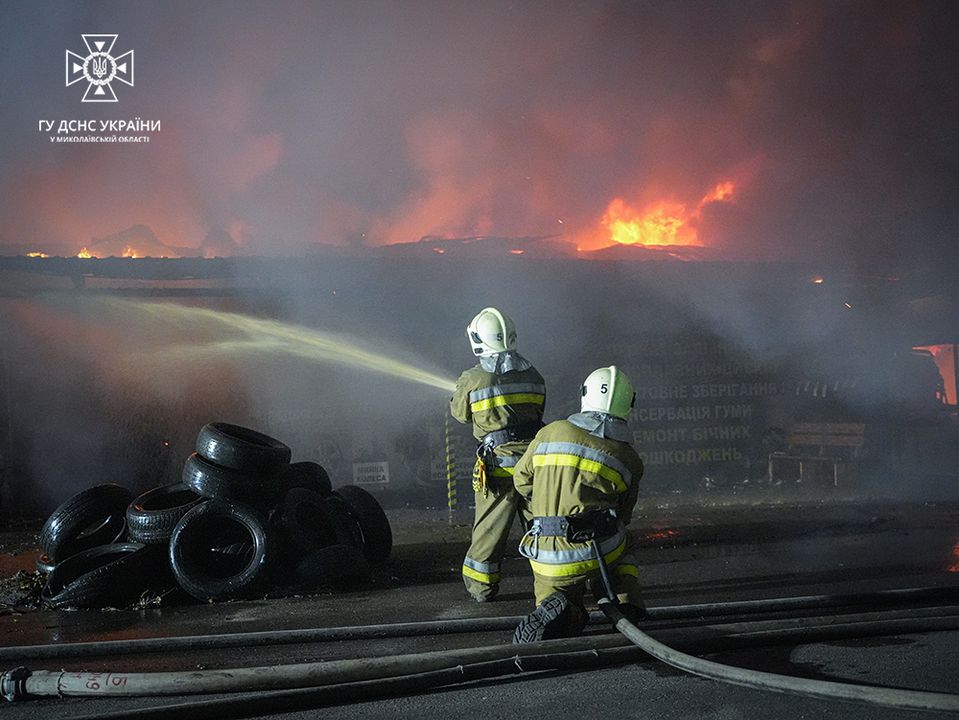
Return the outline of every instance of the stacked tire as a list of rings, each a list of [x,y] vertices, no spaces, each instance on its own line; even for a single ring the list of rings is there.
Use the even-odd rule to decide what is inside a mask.
[[[270,568],[279,549],[269,524],[269,514],[283,491],[282,478],[290,467],[291,449],[282,442],[252,429],[226,423],[210,423],[202,427],[196,439],[195,452],[186,460],[182,476],[182,485],[198,497],[197,504],[187,509],[173,526],[168,539],[170,567],[179,586],[191,596],[207,602],[254,595],[266,586]]]
[[[392,533],[385,513],[372,495],[357,486],[345,486],[333,491],[329,475],[317,462],[291,462],[291,449],[279,440],[242,426],[211,422],[199,431],[194,452],[185,462],[181,483],[157,487],[137,497],[116,485],[97,486],[79,493],[57,509],[44,526],[37,569],[49,573],[44,597],[53,607],[91,607],[130,604],[147,591],[177,585],[196,600],[215,601],[250,596],[265,590],[270,581],[304,590],[322,586],[351,587],[370,581],[370,563],[385,562],[392,548]]]
[[[48,576],[41,596],[51,607],[121,607],[136,602],[143,594],[155,589],[165,563],[163,555],[140,543],[126,541],[126,510],[133,497],[130,491],[118,485],[106,484],[89,488],[70,498],[56,509],[46,521],[40,533],[41,556],[36,563],[37,570]]]

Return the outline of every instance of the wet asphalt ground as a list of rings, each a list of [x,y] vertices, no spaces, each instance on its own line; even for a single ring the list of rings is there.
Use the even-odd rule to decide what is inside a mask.
[[[744,505],[711,503],[674,508],[648,501],[638,510],[630,529],[638,542],[647,603],[651,607],[915,587],[959,587],[959,505],[944,503],[854,502],[831,500]],[[201,605],[172,596],[155,606],[133,610],[59,611],[0,608],[0,647],[144,637],[163,637],[475,617],[521,616],[533,608],[528,565],[515,554],[504,563],[504,582],[497,602],[479,605],[467,600],[457,576],[470,531],[462,516],[449,519],[445,510],[388,510],[397,541],[391,563],[377,570],[373,587],[362,592],[328,593]],[[543,673],[486,680],[409,696],[277,714],[271,717],[410,718],[622,717],[693,718],[895,718],[911,713],[759,692],[692,677],[650,659],[610,668]],[[796,644],[720,653],[710,659],[751,668],[819,678],[885,684],[942,692],[959,692],[955,631]],[[26,663],[33,669],[129,672],[176,671],[289,664],[509,643],[509,631],[231,649],[31,661],[4,660],[3,669]],[[0,706],[0,718],[84,718],[183,701],[188,697],[159,698],[50,698]],[[37,555],[29,530],[0,536],[0,577],[31,567]]]

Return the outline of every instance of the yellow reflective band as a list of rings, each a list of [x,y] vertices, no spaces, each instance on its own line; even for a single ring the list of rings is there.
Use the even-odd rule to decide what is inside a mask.
[[[534,467],[553,466],[574,467],[588,472],[592,472],[612,482],[618,492],[626,492],[627,487],[620,473],[616,470],[597,461],[584,458],[572,454],[558,453],[548,453],[533,456],[532,461]]]
[[[487,475],[495,477],[508,478],[512,478],[514,474],[514,468],[510,467],[511,468],[494,467],[491,471],[487,469]]]
[[[631,564],[623,563],[613,568],[613,573],[620,575],[629,575],[634,577],[638,577],[638,567]]]
[[[487,574],[479,572],[464,564],[462,567],[462,575],[482,583],[491,585],[499,583],[501,579],[500,573]]]
[[[543,405],[545,402],[545,396],[541,394],[531,393],[518,393],[506,395],[497,396],[471,403],[470,408],[473,413],[493,408],[507,405],[530,404]]]
[[[567,577],[585,574],[591,571],[598,570],[598,563],[595,559],[573,563],[557,564],[546,564],[530,559],[530,564],[534,573],[542,576],[553,577]],[[611,564],[625,551],[626,543],[625,538],[622,543],[604,556],[606,563]]]

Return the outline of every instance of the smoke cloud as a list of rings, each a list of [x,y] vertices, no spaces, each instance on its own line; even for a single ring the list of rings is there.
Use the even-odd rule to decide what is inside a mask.
[[[866,375],[840,410],[860,417],[889,400],[882,389],[890,358],[912,346],[957,339],[918,333],[907,301],[936,291],[907,284],[955,268],[959,153],[953,119],[959,109],[957,9],[953,3],[907,2],[879,9],[873,3],[775,2],[282,3],[214,2],[62,2],[6,4],[0,9],[0,129],[0,255],[37,251],[71,255],[86,247],[96,254],[297,256],[283,265],[248,258],[230,281],[251,291],[182,303],[297,324],[450,378],[473,362],[461,331],[478,308],[496,304],[517,319],[522,350],[549,380],[548,420],[576,410],[580,380],[596,366],[619,363],[649,395],[694,385],[686,374],[698,362],[770,363],[778,370],[767,382]],[[252,424],[293,444],[297,459],[317,459],[348,480],[352,458],[397,458],[405,480],[430,476],[427,428],[445,413],[446,396],[439,390],[287,354],[244,351],[214,328],[171,327],[169,316],[148,321],[91,304],[33,299],[0,300],[4,380],[17,476],[51,498],[105,479],[141,487],[174,481],[199,427],[212,419]],[[629,218],[661,206],[687,224],[677,234],[721,258],[778,262],[768,265],[655,267],[617,261],[616,251],[593,263],[511,257],[503,240],[493,258],[423,243],[428,262],[380,247],[428,238],[550,237],[588,251],[613,243],[603,222],[612,206]],[[90,32],[118,33],[117,51],[136,51],[136,86],[117,88],[117,105],[82,104],[78,87],[63,87],[63,55]],[[138,118],[162,121],[148,145],[52,144],[37,120]],[[755,457],[764,457],[760,434],[782,418],[763,417],[750,440]],[[651,465],[650,482],[669,486],[679,470]],[[700,356],[680,362],[667,356],[672,347],[695,348]],[[169,353],[182,347],[230,347],[230,352]],[[322,245],[343,246],[343,255],[308,252]],[[850,357],[873,354],[875,366],[851,364]],[[822,287],[809,284],[814,271],[827,275]]]
[[[879,9],[869,3],[776,2],[772,3],[442,3],[203,3],[35,3],[4,6],[0,119],[6,136],[0,151],[0,241],[8,246],[52,245],[72,251],[136,225],[146,225],[175,254],[203,254],[206,237],[228,235],[235,247],[219,243],[212,252],[289,255],[319,243],[365,245],[414,241],[422,237],[561,235],[587,249],[611,243],[601,218],[616,197],[637,209],[661,202],[692,208],[720,182],[737,187],[730,202],[712,203],[691,221],[701,242],[732,257],[782,260],[813,255],[854,265],[893,264],[915,267],[953,253],[959,151],[955,143],[957,12],[952,3],[907,2]],[[80,104],[77,87],[62,87],[63,49],[80,47],[80,33],[117,32],[119,49],[136,48],[137,81],[115,105]],[[158,118],[163,128],[148,146],[106,147],[50,144],[37,120],[89,118]]]

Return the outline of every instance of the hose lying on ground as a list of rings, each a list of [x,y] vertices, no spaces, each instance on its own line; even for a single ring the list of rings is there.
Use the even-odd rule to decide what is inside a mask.
[[[210,635],[147,638],[5,647],[0,648],[0,661],[24,662],[30,660],[161,652],[170,652],[335,641],[422,636],[444,634],[479,632],[512,631],[521,620],[521,616],[495,618],[469,618],[433,621],[271,631],[259,631]],[[921,587],[850,594],[820,595],[650,608],[649,620],[701,619],[739,614],[782,612],[862,605],[883,605],[959,597],[959,587]],[[591,613],[590,622],[605,621],[605,616],[601,612]]]
[[[502,675],[502,661],[528,670],[528,656],[556,657],[560,665],[552,666],[545,660],[538,660],[536,669],[568,668],[571,658],[557,657],[572,652],[586,653],[591,659],[599,654],[611,661],[628,662],[641,658],[637,652],[609,652],[625,641],[618,635],[601,635],[538,643],[525,646],[499,646],[273,667],[243,668],[189,672],[143,673],[84,673],[18,670],[0,676],[0,689],[8,699],[48,695],[127,696],[256,691],[278,697],[290,695],[290,690],[276,694],[276,688],[325,686],[312,702],[334,704],[344,702],[346,696],[330,689],[367,681],[377,688],[376,682],[389,680],[380,689],[388,695],[406,687],[392,680],[400,676],[418,678],[430,673],[438,673],[427,687],[450,684],[450,672],[463,672],[461,667],[493,662],[494,673],[482,677]],[[855,623],[862,615],[849,616],[841,625],[834,618],[806,618],[811,627],[793,628],[791,634],[776,621],[760,622],[760,642],[768,644],[768,633],[773,632],[774,642],[811,642],[817,640],[815,621],[825,621],[830,636],[852,637],[865,635],[959,629],[959,615],[941,616],[942,609],[932,608],[933,617],[879,619]],[[959,710],[959,696],[908,690],[880,688],[874,693],[847,694],[839,697],[898,708]],[[663,633],[663,639],[704,653],[724,649],[723,631],[732,631],[732,645],[741,647],[752,641],[747,624],[674,630]],[[802,682],[797,690],[790,682],[797,679],[760,673],[763,681],[740,684],[824,697],[821,682],[816,693],[805,692]],[[724,666],[694,658],[667,647],[668,652],[707,664],[711,672]],[[233,717],[244,717],[250,705],[235,705]],[[740,679],[753,671],[728,668]],[[418,680],[404,692],[421,689]],[[364,697],[381,696],[366,689]],[[825,686],[850,687],[840,683],[826,683]],[[302,698],[312,697],[303,689]],[[769,677],[782,681],[777,686]],[[716,671],[707,677],[721,677]],[[216,717],[228,717],[218,711]],[[138,717],[147,711],[137,710]]]
[[[730,666],[686,654],[652,638],[626,619],[616,604],[606,599],[601,599],[600,607],[621,634],[650,655],[671,666],[689,673],[723,682],[757,689],[824,699],[849,701],[899,709],[954,712],[959,712],[959,695],[801,678]]]
[[[552,670],[577,670],[621,664],[641,659],[647,654],[633,645],[619,648],[506,658],[405,675],[324,686],[236,695],[231,697],[206,700],[193,700],[180,703],[128,710],[98,712],[92,715],[72,716],[62,720],[121,720],[135,716],[139,720],[207,720],[213,717],[223,720],[231,720],[348,704],[356,702],[403,696],[438,688],[485,679]]]

